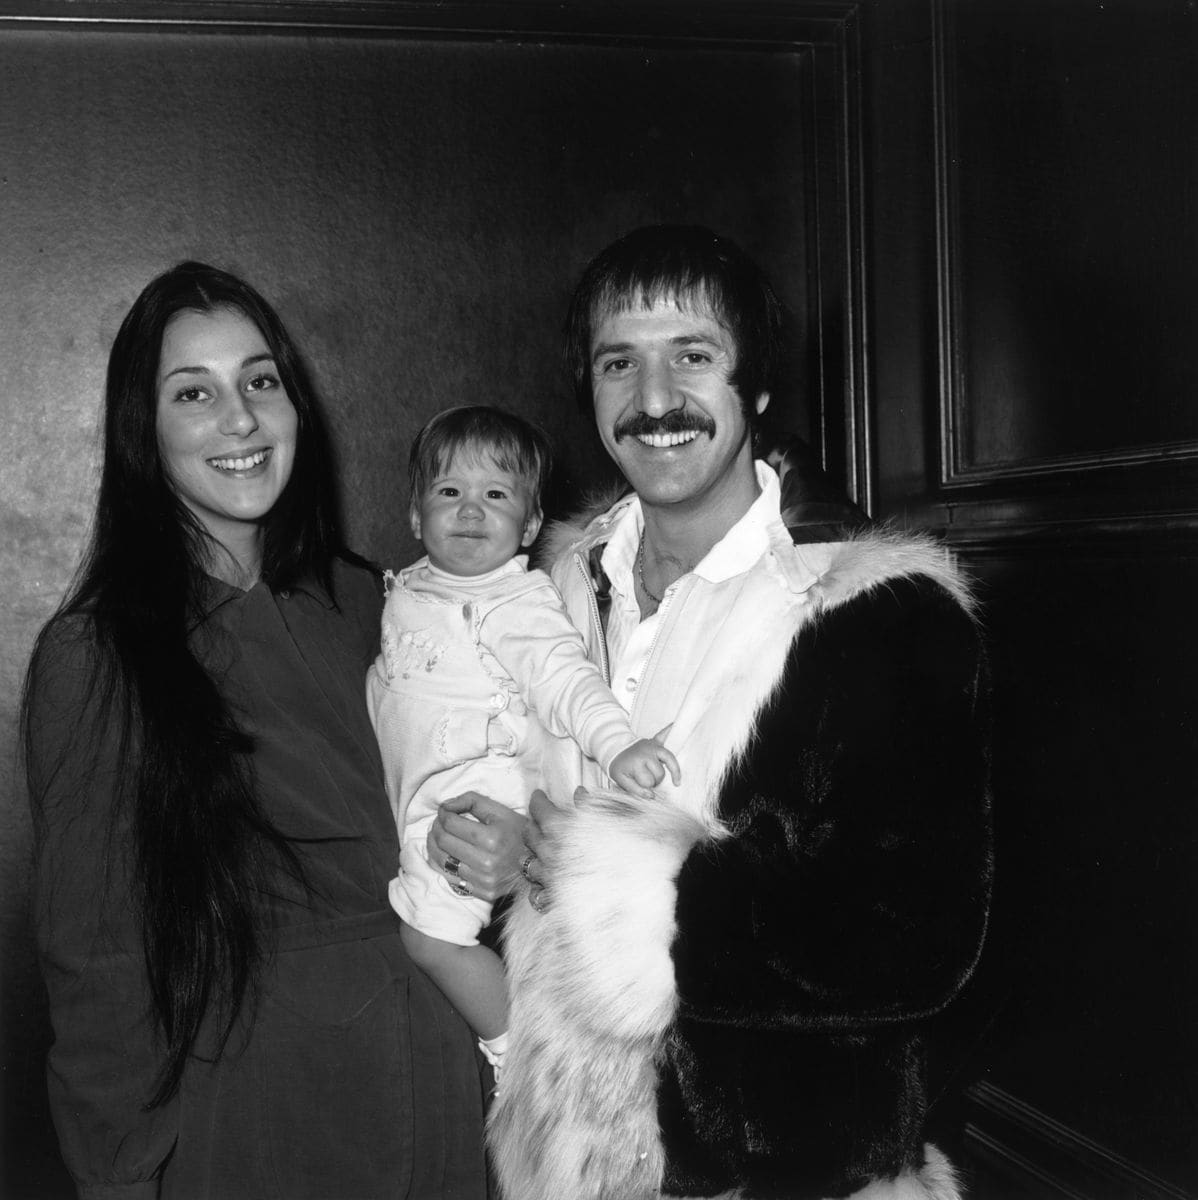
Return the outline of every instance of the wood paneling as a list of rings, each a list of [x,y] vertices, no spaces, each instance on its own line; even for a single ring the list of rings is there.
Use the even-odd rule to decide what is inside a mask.
[[[1198,1043],[1192,1015],[1198,1002],[1197,816],[1198,646],[1192,614],[1198,597],[1198,207],[1198,17],[1190,3],[1129,0],[965,0],[930,5],[937,274],[936,374],[939,402],[916,407],[924,438],[918,443],[879,389],[876,408],[885,514],[939,528],[980,580],[993,663],[996,724],[994,759],[998,869],[993,926],[981,973],[969,996],[975,1084],[962,1111],[968,1154],[983,1167],[983,1200],[1054,1196],[1101,1200],[1198,1194]]]
[[[1115,0],[1097,7],[1075,0],[937,4],[940,101],[937,112],[941,286],[940,477],[925,510],[970,539],[1043,532],[1055,524],[1067,540],[1088,522],[1139,534],[1161,526],[1198,530],[1198,112],[1193,81],[1198,55],[1194,8],[1180,0]]]
[[[1193,1023],[1198,887],[1193,867],[1198,849],[1198,705],[1193,684],[1198,656],[1191,601],[1198,596],[1198,553],[1123,552],[1124,548],[1058,542],[1033,549],[1017,545],[968,558],[981,583],[992,654],[995,706],[994,779],[998,865],[994,917],[980,985],[989,1028],[976,1064],[985,1083],[968,1117],[982,1145],[1030,1159],[1066,1181],[1073,1162],[1077,1194],[1099,1200],[1131,1194],[1114,1186],[1138,1170],[1181,1189],[1198,1190],[1198,1116],[1193,1085],[1198,1076],[1198,1034]],[[1104,1187],[1092,1183],[1104,1162],[1111,1172]],[[1107,1158],[1080,1154],[1087,1142],[1101,1149]]]

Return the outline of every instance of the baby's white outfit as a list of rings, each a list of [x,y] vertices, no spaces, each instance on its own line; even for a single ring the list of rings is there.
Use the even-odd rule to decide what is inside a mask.
[[[490,921],[491,905],[477,898],[454,895],[445,877],[427,862],[426,838],[442,800],[475,790],[523,814],[536,787],[554,794],[577,752],[562,740],[572,738],[606,771],[616,755],[637,740],[626,714],[586,655],[580,634],[567,616],[558,591],[545,572],[527,569],[527,556],[518,556],[490,574],[461,578],[433,567],[426,557],[398,574],[387,573],[388,593],[382,619],[381,652],[366,676],[368,707],[381,750],[387,791],[401,834],[400,872],[389,886],[390,903],[406,922],[433,938],[464,946],[477,944],[479,931]]]

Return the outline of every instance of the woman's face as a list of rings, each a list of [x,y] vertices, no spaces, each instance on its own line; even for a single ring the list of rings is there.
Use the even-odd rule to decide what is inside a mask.
[[[216,540],[234,552],[252,535],[256,535],[287,483],[293,467],[297,437],[297,413],[283,386],[267,342],[255,323],[235,308],[219,308],[209,312],[182,310],[169,319],[164,333],[157,378],[157,437],[164,468],[177,495]]]

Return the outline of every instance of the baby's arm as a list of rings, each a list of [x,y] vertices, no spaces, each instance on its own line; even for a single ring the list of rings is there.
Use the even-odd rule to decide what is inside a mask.
[[[657,738],[638,740],[614,757],[608,772],[614,783],[629,793],[647,799],[653,799],[653,788],[663,781],[667,769],[675,786],[680,784],[680,769],[676,757],[657,739],[664,735],[659,734]]]
[[[571,736],[591,759],[610,775],[612,763],[637,740],[626,712],[607,685],[598,667],[588,659],[582,637],[571,623],[557,591],[545,576],[545,584],[531,596],[525,594],[495,608],[483,619],[479,648],[494,658],[497,667],[507,674],[544,725],[556,736]],[[672,757],[663,760],[661,747],[637,755],[648,764],[637,771],[647,779],[659,781],[664,777],[660,764],[673,762]]]
[[[507,1030],[508,1006],[506,981],[502,961],[494,952],[482,945],[461,946],[432,937],[403,922],[401,938],[412,959],[429,975],[481,1038],[492,1039]]]

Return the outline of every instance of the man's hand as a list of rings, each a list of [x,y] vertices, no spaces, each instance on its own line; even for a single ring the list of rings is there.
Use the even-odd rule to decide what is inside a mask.
[[[526,850],[520,865],[521,872],[530,885],[529,901],[538,912],[544,911],[550,903],[550,896],[547,888],[547,871],[554,861],[555,826],[565,819],[566,815],[552,803],[543,791],[535,790],[530,798],[529,813],[524,832],[524,843]]]
[[[429,834],[427,847],[430,864],[452,881],[461,880],[469,885],[473,895],[490,903],[511,891],[519,877],[521,860],[525,852],[524,833],[527,822],[524,817],[496,801],[475,792],[468,792],[443,801]]]

